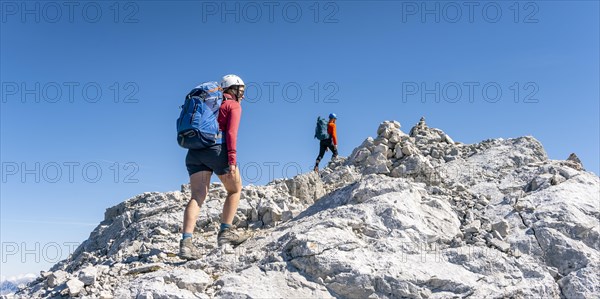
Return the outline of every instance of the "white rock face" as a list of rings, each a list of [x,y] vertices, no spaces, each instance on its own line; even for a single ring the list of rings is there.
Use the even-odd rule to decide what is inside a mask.
[[[66,282],[68,275],[68,273],[64,271],[60,270],[58,270],[49,275],[49,276],[46,282],[47,282],[48,287],[52,288],[62,284],[62,283]]]
[[[262,269],[258,266],[253,266],[238,273],[231,273],[223,276],[216,284],[222,285],[219,296],[226,298],[328,298],[333,298],[325,286],[317,283],[311,282],[297,272],[291,272],[285,269],[285,263],[280,264],[281,269],[274,270]]]
[[[586,170],[574,154],[566,161],[549,160],[541,144],[532,137],[487,140],[470,146],[454,141],[443,131],[428,127],[423,118],[408,134],[403,133],[399,122],[386,121],[378,126],[376,138],[367,138],[348,158],[331,162],[321,171],[302,174],[291,179],[278,179],[264,186],[245,186],[234,225],[253,232],[253,237],[236,248],[215,246],[219,219],[226,192],[221,184],[212,184],[196,225],[194,241],[205,256],[198,261],[183,261],[176,256],[184,208],[190,193],[188,184],[179,191],[163,193],[143,193],[106,210],[105,218],[74,253],[14,296],[18,298],[55,298],[79,296],[85,298],[518,298],[596,298],[600,292],[600,178]]]
[[[98,269],[94,267],[87,267],[82,269],[79,273],[78,277],[81,282],[82,282],[87,286],[92,285],[95,283]]]
[[[82,291],[84,287],[84,283],[77,279],[78,278],[74,278],[69,280],[66,284],[68,291],[69,296],[75,297],[79,296]]]

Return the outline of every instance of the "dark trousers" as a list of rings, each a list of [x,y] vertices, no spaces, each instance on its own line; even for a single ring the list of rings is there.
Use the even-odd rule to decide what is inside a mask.
[[[319,154],[316,161],[316,166],[318,166],[325,153],[327,149],[331,150],[333,154],[332,159],[337,157],[338,153],[336,148],[333,144],[333,142],[331,138],[327,139],[325,139],[320,141],[320,147]]]

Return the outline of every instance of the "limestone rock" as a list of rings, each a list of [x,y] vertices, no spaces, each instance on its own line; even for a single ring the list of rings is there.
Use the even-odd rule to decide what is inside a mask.
[[[394,157],[397,159],[401,159],[404,155],[404,153],[402,151],[402,147],[400,143],[398,143],[395,145],[394,152]]]
[[[418,149],[412,144],[408,142],[407,142],[402,145],[402,151],[401,149],[402,154],[408,156],[415,155],[419,153]]]
[[[80,294],[84,289],[84,283],[77,279],[78,278],[74,278],[67,281],[66,285],[70,296],[75,297],[79,296]]]
[[[493,246],[504,252],[508,252],[508,251],[510,248],[510,244],[507,243],[500,240],[495,239],[491,239],[490,242]]]
[[[68,273],[62,270],[58,270],[49,275],[47,282],[48,286],[52,288],[57,286],[63,283],[67,280],[68,274]]]
[[[367,158],[366,163],[367,167],[364,173],[368,174],[377,173],[382,174],[386,174],[390,172],[388,165],[389,161],[387,157],[387,153],[381,152],[375,152]],[[380,147],[380,150],[384,148]]]
[[[322,170],[274,180],[265,186],[244,185],[234,223],[241,230],[248,230],[253,236],[238,246],[215,246],[226,191],[221,183],[212,183],[194,232],[194,242],[205,256],[197,261],[182,261],[177,255],[181,226],[181,215],[190,196],[189,184],[182,185],[180,191],[142,193],[107,209],[103,220],[73,253],[16,294],[13,298],[58,298],[63,297],[110,298],[468,298],[595,298],[599,292],[600,252],[600,218],[599,177],[582,169],[574,157],[566,161],[549,160],[540,142],[529,136],[507,139],[490,139],[474,144],[455,143],[443,130],[427,126],[424,118],[405,135],[396,121],[385,121],[379,125],[375,138],[369,137],[347,157],[328,163]]]
[[[194,293],[196,292],[203,293],[207,286],[211,284],[212,280],[210,276],[200,269],[196,269],[195,271],[175,271],[171,273],[165,280],[166,283],[172,282],[178,286],[181,289],[187,290]]]
[[[508,222],[506,221],[501,221],[492,225],[492,229],[497,232],[498,232],[500,236],[505,237],[508,235],[510,227]]]
[[[368,148],[362,148],[355,154],[351,156],[351,160],[355,163],[358,164],[366,160],[367,158],[371,153]]]
[[[82,269],[79,273],[78,278],[81,282],[83,282],[85,286],[93,285],[96,282],[97,270],[95,267],[87,267]]]
[[[323,187],[322,182],[318,176],[318,175],[313,172],[308,173],[300,175],[292,179],[286,181],[287,186],[290,191],[290,195],[294,196],[298,198],[303,202],[308,204],[313,203],[317,199],[324,195]]]

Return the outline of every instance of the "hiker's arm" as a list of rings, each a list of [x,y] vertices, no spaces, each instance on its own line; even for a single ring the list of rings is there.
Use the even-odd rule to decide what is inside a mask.
[[[331,135],[334,147],[335,146],[337,146],[337,140],[336,127],[335,123],[331,122],[330,124],[329,122],[328,131],[330,132],[327,132]]]
[[[237,136],[241,115],[241,108],[238,104],[238,106],[234,106],[230,108],[228,117],[227,118],[227,128],[225,133],[226,143],[228,151],[228,165],[236,165],[236,154]]]
[[[333,131],[333,142],[336,147],[337,147],[338,143],[337,138],[337,129],[335,124],[334,122]]]

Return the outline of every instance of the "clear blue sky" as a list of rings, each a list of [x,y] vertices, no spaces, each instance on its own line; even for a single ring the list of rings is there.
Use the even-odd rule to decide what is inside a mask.
[[[175,144],[175,123],[184,95],[197,84],[233,72],[249,83],[239,134],[239,160],[246,183],[264,184],[272,178],[309,171],[319,148],[312,135],[316,116],[337,112],[341,155],[348,155],[385,120],[399,120],[405,133],[424,115],[430,126],[441,128],[455,140],[470,144],[491,138],[531,135],[541,141],[551,159],[566,159],[572,151],[578,154],[587,169],[599,173],[599,4],[595,1],[519,2],[487,2],[471,8],[467,2],[428,2],[424,8],[420,2],[376,2],[356,1],[339,3],[291,2],[270,6],[269,2],[188,2],[162,1],[120,3],[110,2],[77,2],[70,8],[59,2],[1,2],[1,146],[2,176],[1,201],[2,276],[9,276],[49,268],[58,252],[68,252],[68,242],[82,242],[102,219],[105,209],[141,192],[177,190],[188,179],[184,163],[185,151]],[[488,97],[481,96],[485,85]]]

